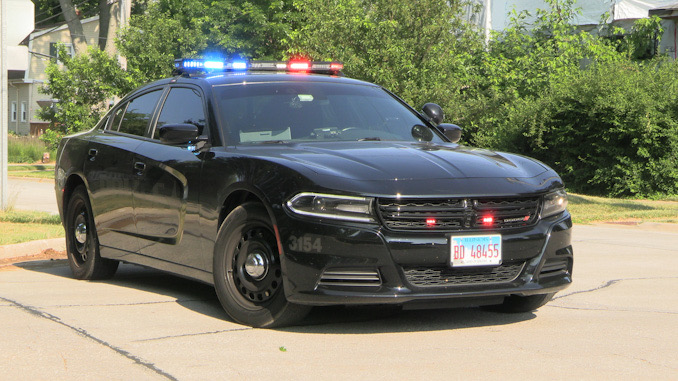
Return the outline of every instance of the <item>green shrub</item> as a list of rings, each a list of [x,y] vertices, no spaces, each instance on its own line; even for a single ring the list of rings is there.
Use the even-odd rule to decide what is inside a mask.
[[[533,25],[526,25],[527,14],[513,12],[511,25],[502,32],[494,34],[487,49],[476,63],[478,74],[469,85],[453,115],[456,122],[464,127],[466,143],[537,157],[561,173],[569,190],[583,193],[616,196],[655,196],[678,194],[678,63],[652,55],[653,36],[662,34],[658,17],[639,20],[624,40],[602,38],[576,29],[571,23],[577,12],[573,0],[545,0],[550,9],[538,11]],[[612,33],[625,33],[617,28]]]
[[[8,136],[8,162],[13,163],[32,163],[43,160],[43,153],[48,152],[50,153],[50,158],[54,158],[55,153],[52,149],[48,148],[46,144],[38,138],[30,137],[26,137]]]
[[[601,64],[584,71],[561,82],[556,82],[540,97],[522,99],[512,103],[506,114],[506,121],[491,137],[492,144],[506,150],[526,153],[534,156],[553,166],[561,175],[571,190],[588,194],[620,196],[650,196],[678,194],[678,80],[678,62],[658,60],[642,63],[632,62]]]

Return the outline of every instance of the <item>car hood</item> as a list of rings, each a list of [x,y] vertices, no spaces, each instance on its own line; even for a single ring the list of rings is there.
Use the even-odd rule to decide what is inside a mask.
[[[412,143],[404,142],[330,142],[325,143],[299,143],[275,147],[280,149],[267,150],[270,156],[276,156],[280,160],[296,162],[318,174],[358,180],[416,180],[462,178],[527,178],[536,176],[550,169],[542,163],[522,156],[466,147],[454,144]]]

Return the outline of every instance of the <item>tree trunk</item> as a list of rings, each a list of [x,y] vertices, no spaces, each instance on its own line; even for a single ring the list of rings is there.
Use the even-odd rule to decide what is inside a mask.
[[[99,39],[98,43],[99,49],[103,51],[107,51],[109,46],[113,44],[109,32],[111,13],[111,5],[108,0],[99,0]]]
[[[84,33],[82,25],[79,18],[76,13],[72,0],[58,0],[65,19],[67,23],[76,55],[85,52],[87,47],[87,42]]]

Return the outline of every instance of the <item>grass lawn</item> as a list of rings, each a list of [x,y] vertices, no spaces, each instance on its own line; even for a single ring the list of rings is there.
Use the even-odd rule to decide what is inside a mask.
[[[568,208],[573,217],[574,223],[586,223],[608,221],[650,221],[655,222],[678,223],[678,198],[674,197],[670,197],[665,200],[638,200],[620,199],[588,196],[577,194],[569,194],[569,201]]]
[[[34,240],[64,237],[64,231],[59,216],[43,212],[23,211],[6,211],[0,213],[0,231],[3,231],[0,235],[0,245],[4,245],[25,242]]]
[[[64,237],[64,228],[60,225],[33,223],[22,223],[0,222],[0,230],[2,233],[0,236],[0,245],[14,244],[36,240]]]
[[[54,164],[9,164],[8,167],[8,176],[15,177],[40,178],[45,178],[54,179]]]

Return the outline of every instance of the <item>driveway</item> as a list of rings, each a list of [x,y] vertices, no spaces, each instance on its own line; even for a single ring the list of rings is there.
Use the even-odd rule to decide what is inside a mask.
[[[20,263],[0,268],[0,319],[3,332],[0,341],[0,374],[7,379],[310,379],[339,379],[354,378],[383,380],[402,379],[676,379],[678,366],[678,231],[675,225],[643,228],[608,225],[576,226],[574,231],[575,283],[535,313],[505,315],[473,309],[394,312],[383,308],[316,308],[302,326],[275,330],[253,329],[227,320],[211,287],[136,266],[124,265],[111,281],[96,282],[71,280],[67,264],[63,260]]]

